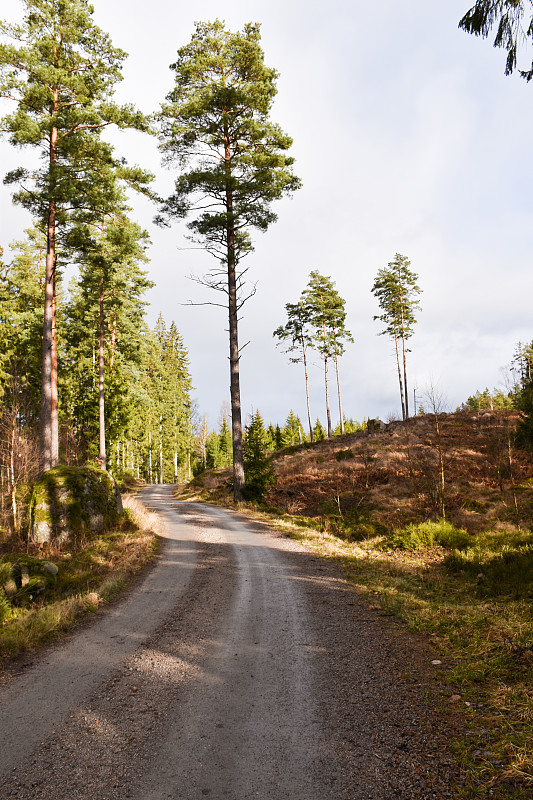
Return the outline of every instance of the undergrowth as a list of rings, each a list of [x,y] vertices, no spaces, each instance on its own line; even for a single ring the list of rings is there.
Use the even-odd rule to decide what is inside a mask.
[[[7,553],[0,557],[0,658],[11,657],[31,649],[67,629],[82,615],[95,610],[123,588],[128,580],[150,561],[156,551],[155,520],[135,498],[125,496],[124,501],[124,515],[113,529],[91,537],[66,550],[49,547],[33,557],[23,552]]]

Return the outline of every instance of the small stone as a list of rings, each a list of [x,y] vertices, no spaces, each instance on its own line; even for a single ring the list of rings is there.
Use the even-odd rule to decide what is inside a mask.
[[[460,700],[461,699],[461,695],[457,694],[453,694],[449,699],[449,703],[454,703]]]
[[[442,663],[442,661],[437,659],[431,661],[432,665],[441,665]]]

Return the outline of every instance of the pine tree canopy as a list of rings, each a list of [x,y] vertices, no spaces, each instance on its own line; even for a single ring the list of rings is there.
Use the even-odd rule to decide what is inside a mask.
[[[329,277],[321,275],[317,270],[311,272],[307,288],[302,293],[302,301],[306,310],[306,317],[314,329],[313,338],[314,347],[326,358],[333,358],[344,353],[344,341],[354,342],[350,332],[346,327],[346,318],[345,301],[336,290],[334,281]]]
[[[519,47],[529,39],[529,43],[533,42],[533,0],[476,0],[475,5],[463,16],[458,25],[468,33],[487,38],[495,27],[496,31],[493,45],[507,51],[505,74],[509,75],[516,69]],[[531,68],[519,71],[522,77],[529,81],[533,78],[533,62]]]
[[[267,118],[276,92],[276,71],[265,66],[260,41],[260,25],[248,23],[241,32],[231,33],[217,20],[210,23],[198,23],[191,42],[178,51],[178,59],[170,68],[175,71],[175,85],[159,115],[161,125],[160,146],[167,164],[177,163],[182,171],[175,185],[175,193],[165,202],[159,220],[171,217],[183,217],[196,208],[198,214],[188,225],[194,234],[216,257],[225,262],[227,258],[227,229],[229,220],[235,228],[235,256],[236,262],[252,248],[248,228],[264,230],[277,218],[269,203],[301,186],[291,169],[294,159],[286,154],[293,141]],[[231,207],[226,203],[231,192]]]
[[[379,270],[371,292],[376,296],[383,314],[374,316],[374,320],[381,320],[385,326],[380,335],[399,336],[402,332],[404,340],[410,338],[413,334],[416,321],[416,312],[420,306],[420,302],[416,297],[421,291],[417,283],[418,277],[410,268],[411,263],[406,256],[396,253],[394,260],[388,263],[388,267]]]
[[[92,7],[84,0],[24,0],[26,13],[23,25],[1,24],[1,31],[7,42],[0,44],[0,95],[15,102],[14,112],[4,117],[3,128],[13,145],[37,147],[42,152],[43,168],[37,172],[22,167],[11,172],[5,182],[22,184],[14,198],[44,222],[47,218],[49,202],[52,197],[58,206],[58,224],[64,222],[68,214],[112,207],[116,197],[108,173],[114,166],[112,147],[100,139],[100,132],[110,124],[147,130],[147,123],[143,116],[130,105],[117,105],[112,98],[115,85],[122,79],[121,66],[126,54],[112,45],[108,36],[92,22]],[[128,175],[123,166],[123,178]]]

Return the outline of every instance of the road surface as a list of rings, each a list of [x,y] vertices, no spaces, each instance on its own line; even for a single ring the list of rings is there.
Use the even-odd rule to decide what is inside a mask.
[[[296,544],[234,514],[202,504],[175,503],[170,485],[145,488],[140,498],[163,518],[165,540],[156,564],[126,597],[61,643],[35,656],[34,662],[12,678],[0,693],[0,798],[24,800],[124,800],[201,800],[326,800],[330,799],[379,800],[452,797],[453,763],[446,753],[441,722],[422,699],[432,687],[431,671],[413,678],[412,669],[430,661],[431,654],[419,653],[403,631],[368,608],[345,583],[337,571]]]

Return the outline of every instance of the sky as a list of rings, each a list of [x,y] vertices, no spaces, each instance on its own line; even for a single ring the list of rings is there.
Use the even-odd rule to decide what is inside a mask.
[[[93,0],[95,21],[128,56],[116,97],[149,113],[155,111],[172,87],[173,74],[169,69],[178,48],[190,40],[196,20],[224,19],[229,29],[241,29],[246,22],[260,22],[266,64],[279,71],[278,92],[270,115],[293,139],[292,153],[303,188],[273,205],[279,219],[264,233],[253,233],[255,250],[245,263],[258,291],[243,307],[240,326],[242,406],[244,417],[259,409],[266,422],[283,423],[291,409],[306,421],[304,371],[278,348],[271,333],[286,320],[285,303],[297,301],[313,269],[332,278],[346,303],[347,325],[354,337],[340,363],[344,415],[360,421],[367,417],[399,418],[401,411],[393,346],[372,317],[380,312],[371,290],[376,274],[399,253],[407,256],[419,278],[421,307],[408,358],[409,394],[420,399],[434,385],[451,411],[478,389],[502,387],[517,343],[532,341],[533,164],[529,156],[533,134],[533,86],[516,75],[504,76],[505,52],[458,29],[458,22],[474,0],[382,0],[378,4],[360,0],[242,0],[200,0],[184,4],[158,0]],[[148,272],[156,287],[149,291],[148,323],[153,326],[160,312],[168,324],[174,319],[189,351],[194,396],[212,428],[217,426],[222,406],[229,401],[229,371],[226,311],[211,305],[188,305],[220,300],[189,277],[206,273],[215,265],[211,255],[191,248],[183,222],[162,230],[152,223],[156,208],[146,200],[132,199],[134,218],[151,233]],[[156,140],[143,134],[122,131],[111,138],[118,152],[155,173],[158,193],[170,194],[176,173],[161,166]],[[9,245],[31,223],[25,211],[11,205],[11,187],[0,185],[0,243],[9,261]],[[312,416],[325,422],[323,372],[317,356],[310,368]],[[2,173],[32,157],[3,141],[0,145]],[[21,16],[21,3],[11,3],[10,20]],[[332,414],[336,425],[336,394],[332,370]]]

